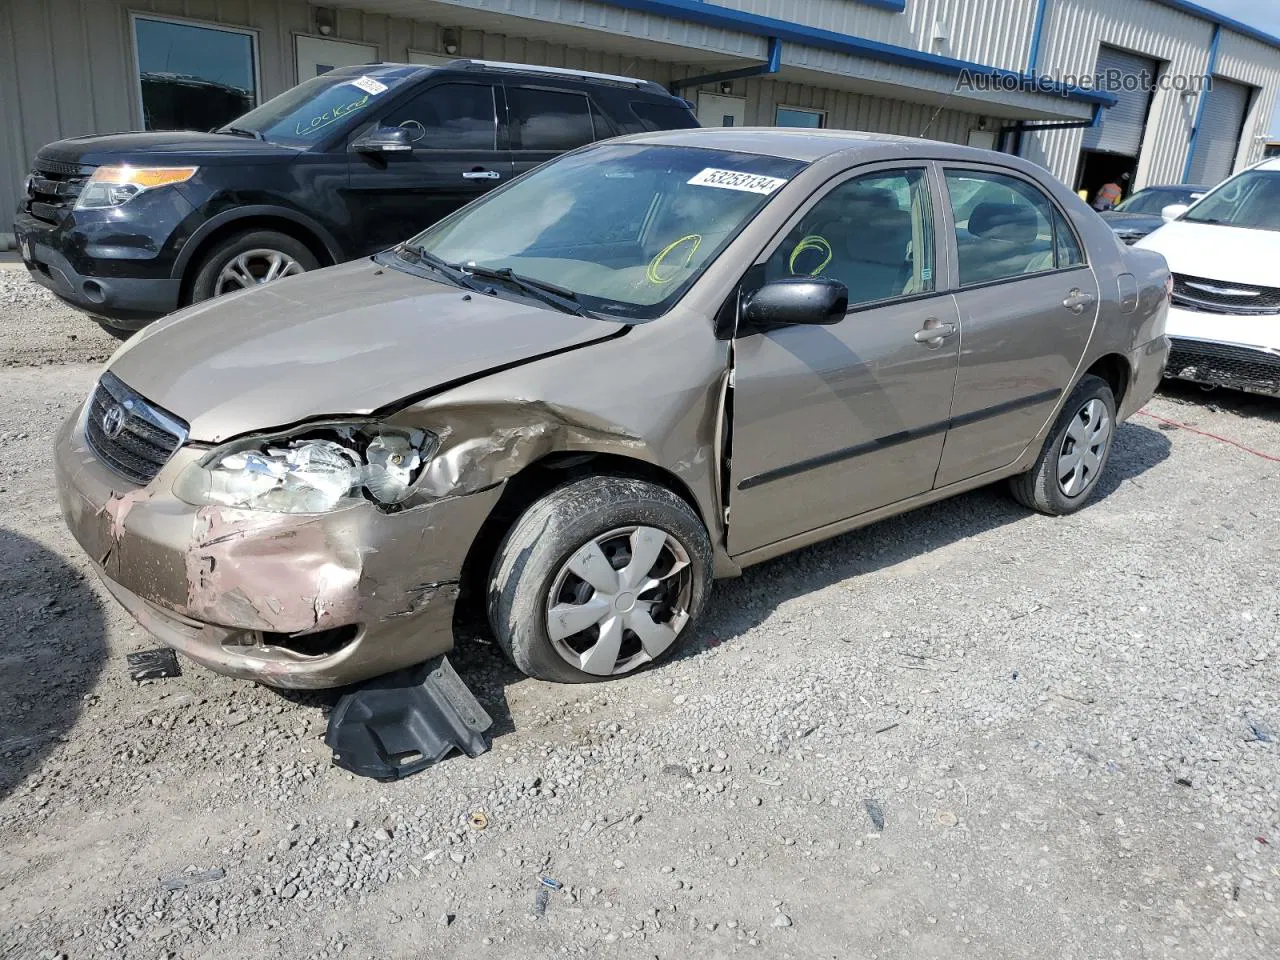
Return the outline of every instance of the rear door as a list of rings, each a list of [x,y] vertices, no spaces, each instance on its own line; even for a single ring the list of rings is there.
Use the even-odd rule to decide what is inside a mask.
[[[379,125],[406,127],[415,136],[412,152],[373,154],[349,153],[349,181],[346,192],[349,215],[362,245],[357,254],[374,252],[403,241],[512,176],[511,154],[500,141],[498,118],[502,88],[491,83],[447,80],[431,85],[398,104],[378,118]],[[369,128],[361,126],[350,139]]]
[[[941,202],[940,188],[926,163],[861,168],[820,190],[762,262],[751,269],[745,290],[788,276],[824,276],[842,281],[849,289],[851,308],[841,323],[828,326],[791,326],[764,332],[741,331],[735,342],[730,553],[742,553],[931,490],[939,463],[950,409],[961,335],[953,297],[938,288],[939,261],[933,212]]]
[[[1004,168],[949,164],[942,167],[947,199],[944,232],[954,251],[956,299],[962,332],[953,408],[936,484],[940,487],[1008,465],[1020,455],[1053,412],[1072,379],[1090,337],[1097,310],[1098,285],[1070,223],[1044,191],[1032,181]]]
[[[604,139],[615,135],[611,125],[585,91],[568,86],[507,81],[505,85],[507,104],[507,121],[515,175],[519,175],[563,153],[598,139]]]

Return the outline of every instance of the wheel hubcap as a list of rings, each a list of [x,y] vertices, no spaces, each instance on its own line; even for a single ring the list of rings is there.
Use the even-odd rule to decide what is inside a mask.
[[[1068,428],[1059,453],[1057,477],[1060,489],[1068,497],[1076,497],[1087,491],[1097,480],[1112,432],[1111,420],[1105,405],[1099,399],[1092,399],[1077,411]]]
[[[655,527],[635,526],[614,529],[589,541],[567,559],[554,578],[547,602],[546,627],[554,648],[567,663],[589,674],[608,676],[627,673],[659,656],[673,644],[689,620],[689,606],[692,594],[692,570],[687,552],[674,537]]]
[[[265,249],[256,249],[239,254],[224,266],[216,279],[214,291],[215,296],[267,283],[282,277],[304,273],[305,269],[290,256],[277,250]]]

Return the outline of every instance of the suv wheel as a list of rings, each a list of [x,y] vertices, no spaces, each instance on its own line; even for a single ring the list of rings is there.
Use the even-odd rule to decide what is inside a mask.
[[[502,543],[493,563],[488,591],[489,620],[500,646],[520,670],[531,677],[561,682],[592,682],[625,675],[672,653],[693,628],[709,597],[713,553],[706,528],[688,504],[669,490],[644,481],[599,475],[572,482],[553,491],[523,514]]]
[[[300,274],[320,267],[319,261],[304,244],[292,237],[276,231],[254,230],[235,235],[218,244],[201,262],[192,285],[192,303],[229,293],[261,285],[283,277]]]

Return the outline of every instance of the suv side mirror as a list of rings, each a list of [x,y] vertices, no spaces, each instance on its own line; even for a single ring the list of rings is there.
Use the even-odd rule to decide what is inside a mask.
[[[364,153],[377,153],[410,152],[413,148],[412,130],[402,127],[374,127],[355,139],[350,148],[353,152]]]
[[[845,284],[833,279],[822,277],[791,277],[770,282],[759,289],[744,306],[743,319],[751,325],[764,328],[782,325],[831,325],[843,320],[848,309],[848,290]]]
[[[1171,204],[1162,208],[1161,215],[1163,221],[1167,223],[1176,219],[1186,212],[1189,208],[1189,204]]]

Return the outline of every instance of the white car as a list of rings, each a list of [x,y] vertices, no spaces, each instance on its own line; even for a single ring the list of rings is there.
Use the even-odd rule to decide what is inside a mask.
[[[1259,163],[1220,184],[1191,206],[1171,205],[1161,211],[1166,223],[1135,245],[1164,255],[1173,274],[1174,284],[1166,331],[1173,345],[1164,376],[1280,397],[1280,157]]]

